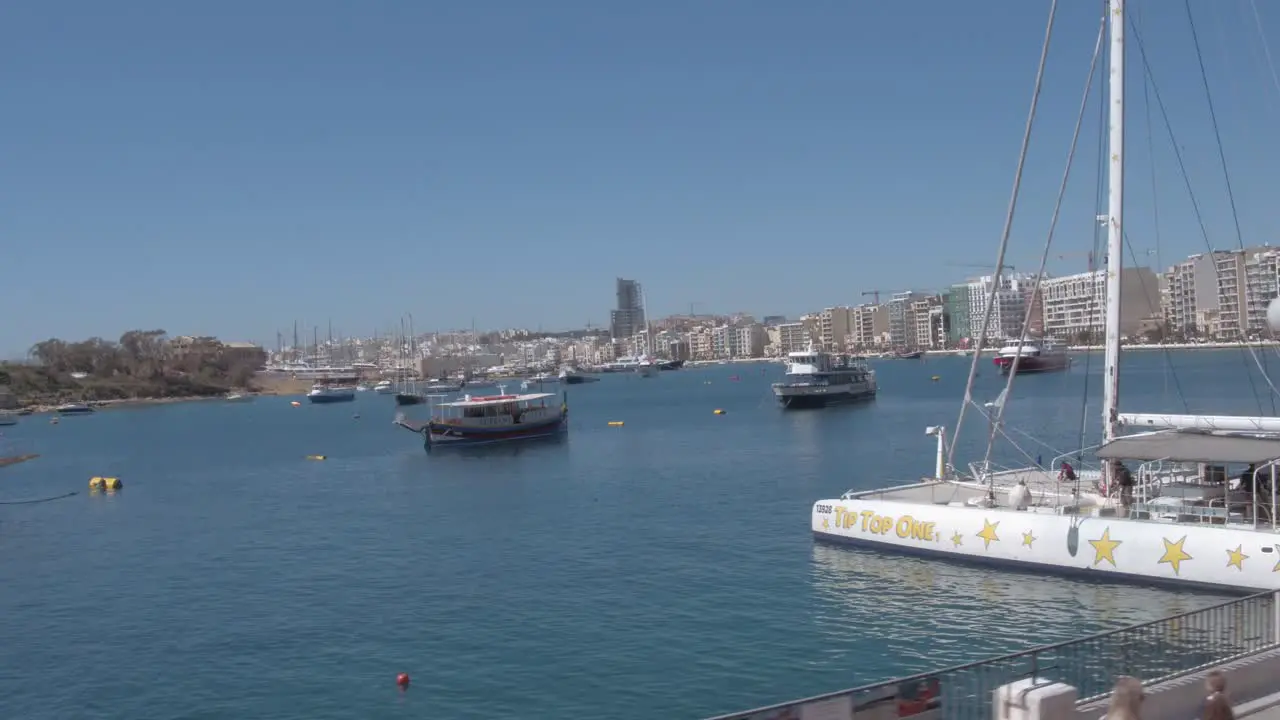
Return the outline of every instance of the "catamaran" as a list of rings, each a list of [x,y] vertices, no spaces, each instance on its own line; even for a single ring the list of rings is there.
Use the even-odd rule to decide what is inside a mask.
[[[1048,466],[996,471],[988,458],[969,465],[968,473],[958,472],[952,463],[956,442],[948,447],[945,427],[927,428],[938,444],[934,477],[912,484],[845,494],[813,504],[810,529],[816,538],[898,552],[1045,572],[1224,589],[1280,590],[1280,528],[1277,524],[1277,482],[1280,469],[1280,418],[1256,417],[1132,414],[1119,412],[1121,278],[1124,253],[1123,212],[1125,1],[1110,0],[1105,20],[1110,40],[1108,211],[1102,218],[1107,225],[1103,440],[1096,453],[1102,469],[1092,472],[1072,467],[1064,455]],[[964,399],[967,407],[993,299],[989,297]],[[999,430],[1012,373],[993,411],[991,437]],[[1001,270],[1009,235],[1007,229],[996,261],[997,276]],[[1273,300],[1267,317],[1280,320],[1280,301]],[[954,433],[958,437],[964,418],[963,407]]]

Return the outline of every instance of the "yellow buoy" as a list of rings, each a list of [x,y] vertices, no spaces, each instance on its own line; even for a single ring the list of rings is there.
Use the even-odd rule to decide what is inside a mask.
[[[89,490],[97,490],[102,488],[104,483],[104,478],[95,476],[89,480]]]
[[[609,421],[607,426],[616,427],[620,427],[624,425],[624,421]]]
[[[118,478],[112,477],[103,478],[103,484],[106,490],[111,491],[122,489],[123,486],[121,481]]]
[[[321,461],[326,460],[326,455],[308,455],[305,459],[312,460]]]
[[[726,412],[722,409],[718,409],[714,410],[714,415],[722,415]]]

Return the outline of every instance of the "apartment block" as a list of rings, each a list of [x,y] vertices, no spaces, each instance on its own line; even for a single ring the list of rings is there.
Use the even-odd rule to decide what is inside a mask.
[[[1250,253],[1246,258],[1245,263],[1246,288],[1245,292],[1246,322],[1246,333],[1251,336],[1269,334],[1266,313],[1270,302],[1280,294],[1280,250],[1272,249],[1266,249]]]
[[[793,352],[798,352],[806,350],[811,340],[811,335],[803,323],[797,322],[795,323],[786,323],[775,326],[778,336],[776,343],[782,356]]]
[[[888,313],[886,307],[870,304],[862,304],[850,309],[851,327],[851,333],[845,345],[859,351],[879,346],[883,337],[888,331]]]
[[[952,285],[943,296],[944,313],[948,323],[946,347],[963,348],[967,347],[971,337],[969,310],[970,306],[970,286],[966,284]]]
[[[765,332],[764,327],[758,323],[751,323],[739,326],[724,325],[713,328],[711,332],[712,357],[726,359],[739,358],[760,357],[764,355]]]
[[[845,305],[823,309],[818,316],[819,340],[823,348],[830,351],[844,348],[847,339],[851,331],[851,323],[850,308]]]
[[[1167,330],[1175,336],[1233,340],[1246,336],[1264,333],[1267,328],[1265,317],[1267,304],[1276,296],[1278,249],[1258,247],[1246,250],[1218,251],[1194,255],[1168,269],[1162,277],[1161,307]]]
[[[1010,338],[1017,338],[1023,329],[1023,324],[1027,317],[1028,305],[1032,306],[1031,322],[1027,329],[1030,334],[1039,334],[1042,329],[1042,315],[1035,306],[1041,301],[1034,292],[1035,276],[1026,272],[1000,276],[998,283],[994,276],[985,276],[965,284],[965,290],[962,294],[967,301],[968,338],[975,339],[982,333],[984,318],[986,322],[985,343],[999,343]],[[989,301],[991,310],[987,317]]]
[[[943,315],[942,310],[942,299],[940,295],[930,295],[913,300],[908,310],[908,315],[912,324],[907,345],[916,349],[936,349],[944,346],[938,342],[936,324],[940,323]]]
[[[1069,342],[1101,343],[1105,330],[1106,304],[1106,270],[1098,270],[1042,280],[1040,290],[1043,318],[1043,334]],[[1149,268],[1129,268],[1121,274],[1121,315],[1120,330],[1122,335],[1132,335],[1140,331],[1144,321],[1160,312],[1159,278]]]

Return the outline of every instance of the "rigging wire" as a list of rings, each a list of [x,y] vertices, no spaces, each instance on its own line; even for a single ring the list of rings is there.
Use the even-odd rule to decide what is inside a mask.
[[[1151,193],[1153,229],[1155,248],[1156,266],[1161,269],[1165,267],[1162,260],[1162,249],[1157,177],[1150,97],[1150,76],[1143,72],[1143,102]],[[1164,385],[1163,396],[1168,397],[1170,374],[1172,373],[1175,386],[1179,385],[1173,362],[1173,356],[1165,346],[1163,350],[1166,362],[1161,366]],[[1161,346],[1166,345],[1169,329],[1166,317],[1162,323]],[[1184,407],[1184,411],[1189,412],[1189,405],[1179,386],[1178,393]],[[1137,16],[1134,20],[1135,25],[1141,22],[1140,6],[1135,8]]]
[[[1214,253],[1200,205],[1190,181],[1185,161],[1172,128],[1167,109],[1152,71],[1141,34],[1136,25],[1131,19],[1129,25],[1139,51],[1139,57],[1142,63],[1144,73],[1148,75],[1150,81],[1151,95],[1155,100],[1164,126],[1169,138],[1176,163],[1194,215],[1203,240],[1210,253],[1210,258],[1214,259]],[[1247,377],[1260,413],[1262,412],[1262,402],[1245,356]],[[1215,260],[1215,278],[1218,276]],[[1247,346],[1251,353],[1253,346]]]
[[[1038,297],[1069,182],[1080,135],[1085,119],[1106,31],[1106,14],[1101,19],[1099,30],[1068,152],[1066,163],[1053,210],[1039,265],[1033,280],[1031,298]],[[1034,312],[1038,307],[1038,303],[1032,302],[1027,304],[1019,337],[1017,354],[1012,361],[1005,387],[1000,396],[990,428],[984,463],[989,463],[997,432],[1002,425],[1007,400],[1015,381],[1024,341],[1030,326]]]
[[[1242,230],[1220,130],[1195,21],[1190,4],[1190,0],[1184,0],[1184,4],[1207,104],[1214,136],[1232,216],[1237,243],[1241,250],[1245,250]],[[1247,316],[1247,308],[1240,305],[1237,309],[1237,330],[1257,363],[1257,357],[1248,341],[1244,326]],[[1260,414],[1264,412],[1261,400],[1254,386],[1251,370],[1248,366],[1248,360],[1242,349],[1242,356],[1258,406]],[[1272,413],[1275,414],[1274,393],[1271,397]],[[1217,276],[1217,266],[1215,257],[1215,276]]]
[[[1008,246],[1037,109],[1042,88],[1055,19],[1058,1],[1051,0],[1045,32],[1030,105],[1027,117],[1012,189],[995,266],[992,287],[989,293],[981,327],[966,384],[965,395],[947,455],[946,466],[953,467],[954,452],[960,440],[966,409],[972,402],[972,389],[981,355],[1004,266],[1004,260]]]

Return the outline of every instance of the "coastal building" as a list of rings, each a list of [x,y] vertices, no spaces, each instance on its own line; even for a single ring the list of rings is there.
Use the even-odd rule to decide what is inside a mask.
[[[894,293],[886,304],[888,319],[888,331],[890,344],[896,347],[914,347],[915,339],[915,328],[914,317],[911,310],[912,304],[922,296],[914,291]]]
[[[692,358],[696,360],[708,360],[713,359],[712,329],[705,326],[699,326],[691,330],[687,337]]]
[[[1245,292],[1244,297],[1246,328],[1246,334],[1251,337],[1270,335],[1266,316],[1267,308],[1270,302],[1280,294],[1280,250],[1268,248],[1250,253],[1245,259]]]
[[[775,328],[778,336],[776,343],[779,350],[778,355],[784,356],[790,353],[803,351],[807,349],[812,337],[803,322],[778,324]]]
[[[1042,280],[1040,291],[1043,319],[1043,334],[1071,343],[1090,344],[1100,343],[1104,333],[1106,309],[1106,273],[1103,269]],[[1121,335],[1132,335],[1138,333],[1147,319],[1159,312],[1159,280],[1150,268],[1128,268],[1121,276]]]
[[[947,339],[945,343],[946,347],[961,348],[967,347],[971,337],[969,310],[970,306],[970,286],[966,284],[958,284],[950,287],[943,295],[943,304],[947,325]]]
[[[610,315],[610,333],[615,342],[627,341],[646,327],[646,321],[641,284],[635,280],[616,278],[616,304]]]
[[[908,316],[912,325],[907,346],[917,349],[938,349],[945,346],[945,335],[939,343],[938,328],[943,318],[942,301],[941,295],[929,295],[913,300],[908,309]]]
[[[1217,251],[1192,255],[1167,269],[1162,275],[1160,304],[1167,332],[1175,338],[1204,338],[1227,341],[1262,335],[1268,331],[1265,316],[1267,304],[1277,295],[1277,283],[1280,260],[1277,249],[1263,246],[1244,250]]]
[[[872,304],[861,304],[851,309],[851,334],[848,344],[855,350],[865,350],[881,345],[883,336],[888,332],[888,314],[885,307]]]
[[[823,348],[829,351],[840,349],[844,347],[846,338],[849,336],[851,328],[850,315],[850,308],[846,306],[827,307],[818,314],[819,340]]]
[[[1035,276],[1029,273],[1013,273],[1000,276],[998,281],[992,276],[984,276],[965,284],[967,289],[962,293],[967,301],[968,337],[973,340],[982,334],[984,319],[986,323],[985,343],[992,344],[1016,337],[1022,332],[1024,322],[1027,318],[1028,304],[1032,305],[1031,322],[1026,330],[1033,335],[1039,334],[1043,328],[1042,312],[1037,312],[1035,305],[1041,301],[1034,292]],[[986,315],[991,301],[990,316]]]

